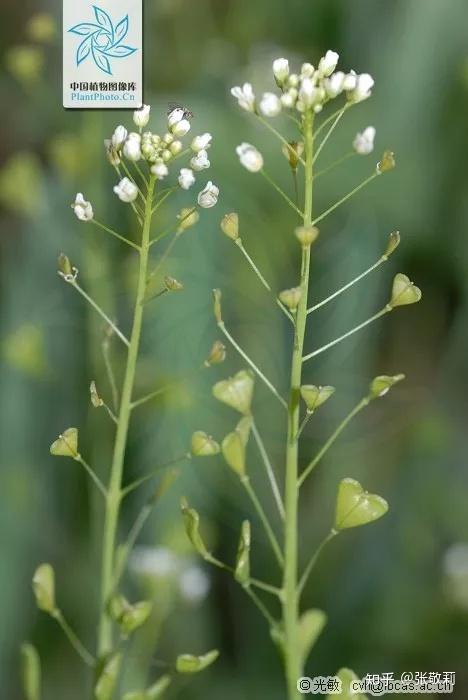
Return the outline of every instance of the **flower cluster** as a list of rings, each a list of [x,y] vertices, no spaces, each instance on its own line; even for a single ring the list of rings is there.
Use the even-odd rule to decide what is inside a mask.
[[[206,133],[195,136],[185,148],[181,140],[191,131],[190,113],[182,107],[171,109],[167,116],[167,133],[161,135],[148,131],[143,131],[150,121],[151,106],[145,105],[133,113],[133,121],[139,132],[129,132],[122,124],[116,127],[110,139],[104,140],[108,160],[118,173],[121,179],[112,189],[122,202],[134,205],[140,193],[138,178],[134,179],[127,165],[133,165],[136,172],[142,175],[138,165],[139,161],[146,162],[152,175],[158,180],[163,180],[168,176],[171,163],[178,157],[186,155],[189,159],[187,166],[180,168],[177,179],[179,187],[185,190],[190,189],[196,182],[195,174],[209,168],[210,164],[208,153],[212,140],[212,134]],[[93,205],[83,197],[83,193],[78,193],[72,207],[79,221],[88,222],[94,219]],[[216,205],[220,189],[209,180],[196,199],[199,207],[210,208]],[[126,176],[122,176],[121,167],[126,172]],[[185,227],[189,224],[180,222]]]
[[[231,93],[238,101],[239,105],[242,109],[269,117],[275,117],[284,109],[295,109],[302,113],[312,108],[315,113],[320,112],[326,103],[345,92],[348,102],[355,103],[365,100],[370,96],[374,81],[369,74],[357,74],[352,70],[348,73],[336,71],[339,55],[335,52],[329,50],[320,60],[316,69],[311,63],[303,63],[300,73],[291,73],[288,59],[278,58],[273,63],[273,74],[280,93],[266,92],[258,100],[251,84],[246,82],[243,86],[232,87]]]

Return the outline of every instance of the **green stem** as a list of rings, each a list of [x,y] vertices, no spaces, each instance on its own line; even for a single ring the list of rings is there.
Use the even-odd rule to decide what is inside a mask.
[[[105,488],[103,484],[97,475],[89,464],[79,455],[75,459],[82,465],[101,493],[106,499],[107,493]]]
[[[272,133],[289,149],[290,145],[286,138],[282,136],[282,134],[274,128],[268,120],[264,118],[258,113],[256,115],[260,122]],[[299,155],[298,159],[301,164],[305,166],[304,160]]]
[[[350,151],[342,157],[336,160],[328,166],[318,172],[314,176],[314,182],[320,177],[326,174],[343,163],[351,157],[358,155],[355,151]]]
[[[113,641],[112,623],[106,612],[107,601],[112,592],[116,538],[121,499],[121,487],[125,454],[131,411],[131,405],[142,327],[144,308],[143,301],[145,293],[148,268],[150,232],[152,217],[152,201],[156,179],[151,175],[146,196],[139,265],[137,290],[136,294],[132,330],[123,384],[109,484],[105,516],[102,561],[101,586],[101,612],[99,628],[98,650],[101,655],[111,650]]]
[[[299,613],[297,584],[298,574],[298,497],[299,493],[297,481],[298,471],[298,435],[300,412],[300,391],[302,371],[302,357],[307,315],[307,302],[309,282],[310,246],[302,248],[302,256],[300,285],[302,293],[296,314],[296,322],[291,367],[291,383],[288,410],[288,426],[285,474],[285,527],[284,558],[285,562],[283,584],[284,597],[283,608],[283,626],[285,638],[285,664],[288,700],[296,700],[300,697],[296,686],[298,678],[303,675],[302,671],[299,645],[298,624]],[[304,117],[305,159],[305,203],[303,221],[305,226],[310,226],[312,221],[313,187],[313,116],[309,111]]]
[[[108,227],[95,219],[93,219],[92,222],[94,224],[99,228],[105,231],[113,236],[119,240],[125,243],[138,251],[139,251],[139,247],[137,244],[118,233],[109,227]]]
[[[123,488],[121,493],[122,499],[141,485],[148,481],[153,479],[159,475],[163,469],[165,469],[186,460],[191,460],[191,453],[187,453],[183,455],[170,461],[160,466],[148,473],[131,483],[127,485]]]
[[[303,357],[303,363],[310,359],[318,355],[332,347],[355,333],[381,317],[392,310],[391,307],[386,306],[381,310],[365,321],[360,324],[349,331],[323,346],[308,354]]]
[[[244,586],[243,588],[247,594],[252,600],[256,606],[266,619],[272,629],[276,623],[273,617],[268,610],[264,604],[254,591],[251,590],[250,586]]]
[[[78,292],[105,321],[127,347],[130,345],[129,340],[125,336],[109,317],[101,308],[81,287],[76,280],[66,280],[70,285],[78,291]]]
[[[288,196],[277,184],[266,172],[263,168],[260,172],[263,176],[273,187],[285,200],[290,206],[302,219],[303,213],[294,203]]]
[[[380,173],[375,172],[367,178],[327,210],[314,220],[310,224],[314,226],[325,218],[331,213],[348,200],[373,180],[378,177]]]
[[[298,485],[300,488],[311,472],[334,443],[339,436],[349,423],[362,409],[368,405],[369,401],[368,397],[366,397],[359,402],[343,420],[336,429],[317,454],[304,470],[298,480]]]
[[[277,540],[266,514],[247,476],[243,476],[241,481],[255,508],[264,528],[271,545],[276,558],[281,568],[283,565],[283,556]]]
[[[273,494],[281,519],[284,520],[285,515],[284,506],[274,471],[263,441],[254,420],[252,422],[252,431],[265,467],[272,490]]]
[[[298,430],[297,435],[297,436],[298,441],[303,431],[310,419],[313,414],[313,411],[307,411],[307,412]]]
[[[112,399],[114,411],[118,411],[119,397],[116,380],[112,365],[110,358],[110,343],[107,337],[102,344],[102,351],[104,363],[112,395]]]
[[[85,664],[91,667],[95,667],[95,660],[91,653],[86,649],[64,617],[61,611],[57,609],[52,614],[52,616],[58,623],[67,637],[70,643],[76,652]]]
[[[301,578],[299,585],[299,594],[301,595],[307,582],[310,575],[321,553],[325,547],[339,532],[333,529],[328,534],[320,544],[312,556]]]
[[[341,119],[347,108],[346,104],[340,111],[334,120],[330,128],[324,137],[320,144],[316,150],[313,161],[315,165],[315,163],[324,147]]]

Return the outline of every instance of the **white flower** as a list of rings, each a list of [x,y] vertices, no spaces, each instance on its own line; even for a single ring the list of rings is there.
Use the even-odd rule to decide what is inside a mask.
[[[239,157],[241,164],[248,170],[254,173],[260,171],[263,167],[264,162],[261,153],[252,145],[244,142],[236,148],[236,152]]]
[[[355,87],[351,91],[348,96],[352,102],[359,102],[364,100],[370,97],[372,88],[374,85],[374,81],[371,75],[367,74],[362,74],[357,76],[356,81]]]
[[[291,88],[282,95],[280,99],[283,106],[287,108],[291,108],[295,106],[298,96],[298,92],[296,88]]]
[[[210,162],[208,158],[207,150],[200,150],[190,161],[190,165],[192,169],[196,171],[200,171],[206,169],[210,167]]]
[[[183,119],[185,113],[183,108],[178,107],[171,111],[168,116],[168,125],[170,129]]]
[[[129,160],[136,162],[142,158],[141,147],[141,136],[136,133],[130,133],[128,136],[123,148],[123,152],[126,158]]]
[[[116,127],[116,128],[111,138],[112,145],[117,149],[120,149],[126,140],[128,134],[127,130],[124,126],[120,125]]]
[[[247,111],[254,112],[255,108],[255,95],[253,91],[252,85],[249,83],[245,83],[242,88],[238,86],[232,88],[231,93],[238,101],[239,106],[243,109]]]
[[[80,221],[89,222],[94,218],[94,214],[92,206],[90,202],[85,200],[82,193],[77,193],[75,201],[72,205],[75,214]]]
[[[125,177],[113,188],[114,192],[119,198],[122,202],[129,203],[134,202],[138,195],[138,188],[129,178]]]
[[[216,205],[218,200],[219,192],[219,188],[210,181],[209,181],[203,190],[199,194],[197,200],[199,205],[203,208],[210,208]]]
[[[275,117],[280,113],[281,109],[281,101],[279,97],[273,93],[266,92],[268,93],[264,93],[259,105],[260,110],[264,116],[269,117]]]
[[[319,72],[323,77],[327,77],[331,75],[335,69],[337,65],[339,58],[339,54],[333,51],[328,50],[325,55],[325,56],[321,58],[318,68]]]
[[[212,135],[208,132],[201,135],[196,136],[193,140],[191,144],[191,149],[195,152],[202,151],[200,150],[205,150],[210,147],[212,139]]]
[[[276,82],[280,87],[286,81],[289,75],[289,63],[287,59],[283,58],[277,58],[273,63],[273,71]]]
[[[299,86],[300,78],[297,74],[291,74],[288,79],[287,82],[287,86],[290,87],[296,88]]]
[[[303,63],[301,69],[301,77],[304,78],[306,77],[309,78],[313,77],[315,70],[313,65],[309,63]]]
[[[162,162],[161,162],[154,164],[151,168],[151,173],[159,180],[161,180],[165,178],[168,174],[168,169],[166,164]]]
[[[200,566],[192,565],[182,572],[179,579],[179,589],[182,596],[187,602],[194,604],[204,600],[210,589],[210,580],[208,576]]]
[[[301,83],[298,96],[301,103],[303,104],[305,108],[311,107],[315,105],[320,101],[322,94],[322,89],[315,86],[312,80],[308,78],[304,78]]]
[[[356,86],[357,82],[357,76],[354,70],[351,70],[349,74],[346,74],[343,80],[343,89],[347,91],[353,90]]]
[[[138,110],[134,111],[133,120],[136,126],[141,129],[145,127],[148,123],[150,118],[150,114],[151,108],[149,105],[144,105]]]
[[[181,119],[183,120],[178,121],[175,125],[171,127],[172,134],[177,138],[185,136],[189,131],[191,127],[189,120],[185,119]]]
[[[179,184],[182,189],[188,190],[195,182],[195,178],[191,169],[187,168],[182,168],[179,175],[178,180]]]
[[[326,80],[324,84],[327,96],[332,99],[336,98],[337,96],[341,94],[344,88],[345,75],[343,72],[339,71],[332,75]]]
[[[356,152],[361,155],[367,155],[371,153],[374,149],[374,141],[376,133],[376,129],[372,126],[368,126],[362,133],[357,133],[357,134],[353,142],[353,147]]]

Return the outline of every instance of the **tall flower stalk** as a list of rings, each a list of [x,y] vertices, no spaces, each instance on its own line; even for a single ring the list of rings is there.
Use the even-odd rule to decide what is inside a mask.
[[[266,169],[264,157],[255,146],[244,142],[236,149],[241,165],[250,172],[262,174],[299,219],[294,233],[302,251],[296,287],[275,291],[262,272],[261,266],[246,250],[237,213],[226,214],[221,222],[221,231],[239,248],[253,272],[288,319],[291,332],[290,382],[287,397],[243,348],[225,322],[220,289],[214,291],[214,313],[219,330],[248,367],[213,385],[213,396],[241,414],[242,418],[220,444],[201,430],[194,435],[194,456],[215,455],[220,452],[243,486],[268,540],[279,569],[278,581],[274,582],[259,580],[251,570],[250,551],[255,546],[256,532],[252,533],[250,520],[241,524],[237,558],[233,565],[221,561],[208,550],[202,539],[199,514],[184,499],[182,507],[187,533],[197,551],[209,562],[232,573],[265,618],[283,659],[288,699],[297,700],[302,690],[309,691],[302,678],[309,653],[326,623],[326,613],[316,609],[302,610],[301,599],[310,575],[324,548],[343,530],[373,522],[386,513],[389,504],[380,496],[369,493],[353,478],[342,479],[338,487],[333,525],[301,571],[299,505],[301,486],[354,417],[403,378],[401,374],[375,376],[361,399],[344,418],[316,455],[306,461],[300,451],[300,444],[314,413],[334,394],[334,387],[305,383],[310,360],[400,306],[420,301],[421,291],[401,272],[395,276],[388,302],[372,316],[320,348],[310,351],[304,348],[307,323],[312,313],[341,295],[384,263],[398,246],[400,239],[398,232],[390,233],[382,256],[362,273],[316,304],[308,306],[311,252],[319,236],[317,225],[372,181],[395,166],[394,154],[386,150],[377,165],[365,179],[323,212],[316,214],[313,207],[315,181],[353,156],[367,156],[374,148],[375,129],[369,126],[354,138],[353,149],[329,168],[318,170],[316,165],[332,135],[347,111],[370,96],[374,81],[370,75],[336,71],[338,54],[329,50],[315,69],[310,63],[303,63],[300,73],[291,73],[288,60],[281,58],[273,62],[273,72],[279,93],[266,93],[259,99],[248,82],[231,90],[239,106],[268,129],[277,139],[293,175],[296,194],[300,191],[297,180],[302,181],[303,196],[294,198],[282,189]],[[253,397],[256,377],[277,401],[285,421],[284,467],[280,470],[274,467],[254,416]],[[252,458],[248,449],[250,433],[254,438],[278,511],[277,521],[272,523],[263,505],[264,494],[256,492],[251,484],[249,464]],[[285,111],[300,131],[290,140],[271,124],[271,119]],[[355,675],[348,668],[337,671],[335,690],[340,689],[346,694]],[[323,109],[343,95],[345,102],[328,116],[322,117]]]

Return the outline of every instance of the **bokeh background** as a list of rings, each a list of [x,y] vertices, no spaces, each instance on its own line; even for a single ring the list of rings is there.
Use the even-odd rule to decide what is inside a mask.
[[[354,158],[317,182],[317,213],[368,175],[384,147],[395,150],[398,166],[324,221],[314,253],[311,298],[318,300],[378,259],[390,231],[400,229],[403,243],[388,264],[311,318],[307,347],[315,348],[371,315],[385,303],[394,272],[406,272],[425,292],[421,305],[399,310],[305,366],[308,381],[337,386],[336,394],[305,432],[304,462],[363,393],[374,374],[404,372],[408,379],[386,398],[362,413],[324,460],[305,490],[301,520],[304,559],[330,527],[337,482],[350,475],[390,500],[391,513],[375,525],[343,534],[324,554],[308,588],[305,604],[326,610],[330,620],[307,665],[309,675],[328,675],[344,664],[359,673],[457,671],[456,699],[467,698],[468,574],[468,474],[466,465],[468,298],[468,167],[468,9],[465,0],[200,0],[146,0],[146,101],[153,105],[153,125],[162,129],[168,101],[180,100],[194,111],[193,129],[213,133],[211,178],[221,187],[220,201],[182,241],[164,270],[185,282],[185,292],[160,298],[148,310],[138,385],[143,392],[177,379],[174,391],[141,409],[133,424],[127,459],[128,480],[185,452],[192,430],[205,429],[219,437],[231,430],[235,416],[211,399],[211,384],[244,366],[232,350],[224,366],[197,371],[217,335],[212,317],[210,289],[223,288],[226,321],[237,338],[283,392],[287,387],[288,327],[235,248],[219,231],[218,221],[227,211],[239,211],[244,243],[277,290],[295,284],[298,259],[294,215],[262,179],[240,168],[234,149],[242,141],[254,142],[264,154],[268,170],[292,194],[292,182],[278,143],[236,107],[228,88],[249,79],[260,89],[272,87],[271,60],[279,55],[315,63],[328,47],[340,51],[342,68],[371,72],[376,82],[373,98],[348,113],[323,155],[323,167],[348,151],[355,132],[370,124],[377,126],[377,152],[366,158]],[[44,698],[82,699],[90,681],[53,622],[35,610],[29,585],[35,566],[43,560],[54,563],[60,605],[86,643],[93,645],[100,541],[100,505],[78,465],[49,457],[49,443],[69,424],[81,427],[81,451],[105,478],[113,429],[100,412],[89,408],[89,380],[107,390],[101,354],[102,324],[56,275],[56,257],[63,249],[79,267],[82,284],[126,328],[133,271],[132,256],[93,227],[78,224],[68,205],[82,190],[102,220],[135,233],[130,215],[112,194],[113,174],[103,155],[102,141],[118,123],[131,124],[131,113],[65,112],[61,107],[60,8],[53,2],[3,0],[0,30],[0,563],[0,695],[11,700],[21,699],[18,656],[19,643],[30,639],[40,650],[44,668]],[[124,585],[131,598],[154,596],[156,611],[152,624],[127,653],[125,688],[143,681],[147,661],[154,679],[176,654],[218,647],[223,654],[215,666],[188,685],[177,684],[169,697],[197,699],[284,698],[280,667],[265,624],[229,576],[199,565],[186,543],[177,506],[183,493],[203,515],[204,531],[221,558],[233,560],[241,519],[252,514],[235,480],[218,458],[188,464],[143,531],[140,548]],[[279,475],[283,461],[281,411],[264,387],[257,384],[255,411]],[[254,568],[264,578],[278,575],[255,517]],[[130,498],[123,513],[122,536],[132,523],[148,492]],[[250,468],[259,487],[267,494],[257,456],[252,452]],[[159,226],[168,225],[187,198],[173,201]],[[289,139],[295,136],[291,122],[276,122]]]

